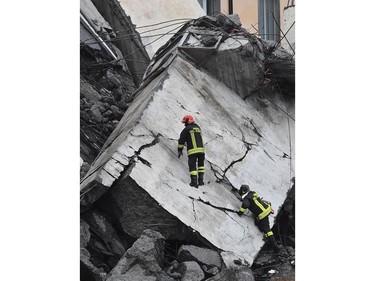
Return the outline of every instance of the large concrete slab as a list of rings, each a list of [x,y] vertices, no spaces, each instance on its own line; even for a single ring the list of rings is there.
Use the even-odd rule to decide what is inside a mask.
[[[252,214],[240,218],[233,212],[238,210],[241,203],[230,190],[230,186],[219,180],[225,176],[231,185],[238,188],[242,183],[248,184],[262,196],[271,201],[275,210],[280,208],[290,187],[290,180],[294,173],[294,163],[291,158],[294,144],[293,140],[294,120],[288,112],[294,111],[294,100],[287,102],[277,94],[273,97],[273,105],[260,109],[259,105],[251,100],[245,100],[225,85],[204,71],[198,69],[177,54],[166,70],[144,87],[127,111],[83,181],[81,187],[83,204],[91,204],[94,199],[85,196],[100,188],[103,194],[122,174],[125,169],[130,177],[162,206],[165,210],[196,231],[216,247],[230,254],[222,255],[241,257],[251,264],[263,244],[262,235],[254,224]],[[194,115],[203,132],[206,149],[206,168],[205,181],[209,183],[197,189],[190,187],[186,151],[183,157],[177,158],[177,141],[183,126],[180,120],[186,114]]]

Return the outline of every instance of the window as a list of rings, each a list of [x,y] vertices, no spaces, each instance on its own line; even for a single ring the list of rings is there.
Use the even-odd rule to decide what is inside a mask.
[[[214,16],[220,14],[220,0],[198,0],[199,3],[207,15]]]

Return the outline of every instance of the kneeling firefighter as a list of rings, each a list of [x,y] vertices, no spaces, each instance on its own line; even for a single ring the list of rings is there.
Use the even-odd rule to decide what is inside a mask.
[[[256,192],[250,190],[248,185],[242,185],[238,191],[242,198],[242,204],[240,210],[236,213],[241,217],[247,208],[254,214],[255,218],[255,223],[258,227],[260,231],[264,233],[264,239],[266,244],[270,245],[274,252],[279,252],[280,249],[277,243],[272,231],[271,232],[268,216],[274,213],[270,203],[260,198]]]
[[[180,158],[185,144],[186,143],[187,148],[188,162],[191,180],[190,186],[193,186],[198,189],[198,185],[204,185],[203,176],[204,178],[204,169],[205,149],[202,135],[200,127],[195,123],[195,118],[191,115],[187,115],[183,117],[182,121],[185,125],[185,127],[181,133],[178,142],[178,158]],[[196,168],[198,163],[198,169]]]

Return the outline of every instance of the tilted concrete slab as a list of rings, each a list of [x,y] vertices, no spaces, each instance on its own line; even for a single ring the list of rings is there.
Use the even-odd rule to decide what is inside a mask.
[[[165,71],[144,86],[112,134],[81,184],[82,197],[81,205],[90,205],[106,191],[126,171],[131,178],[163,207],[169,213],[194,230],[216,247],[224,251],[222,257],[240,257],[251,264],[263,244],[262,234],[254,224],[253,217],[248,213],[243,217],[238,217],[236,212],[242,204],[231,191],[231,185],[237,188],[242,184],[249,184],[250,188],[271,202],[275,211],[280,208],[290,187],[290,180],[294,175],[293,148],[294,114],[294,98],[287,102],[278,93],[273,97],[267,97],[274,103],[264,108],[251,99],[245,100],[221,82],[204,71],[198,69],[178,54],[170,62]],[[190,181],[186,153],[178,160],[177,155],[177,141],[183,126],[180,119],[186,114],[193,114],[202,130],[206,147],[205,180],[207,184],[196,189],[189,186]],[[272,225],[274,217],[270,217]]]

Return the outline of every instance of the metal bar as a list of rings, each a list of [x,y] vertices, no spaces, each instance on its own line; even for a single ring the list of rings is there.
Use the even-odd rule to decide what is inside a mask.
[[[295,54],[295,52],[293,48],[290,43],[281,29],[279,25],[278,26],[278,27],[280,31],[283,35],[283,36],[289,45],[294,54]],[[275,20],[273,13],[272,14],[272,15]]]
[[[229,13],[228,11],[229,14],[233,14],[233,0],[229,0],[228,5]]]
[[[265,39],[263,35],[265,34],[264,21],[264,0],[258,0],[258,27],[259,31],[258,32],[261,37],[261,38]]]
[[[100,43],[107,52],[116,60],[117,60],[117,57],[108,46],[104,41],[97,33],[87,20],[81,10],[80,17],[81,19],[84,24],[89,30],[93,35]]]
[[[274,7],[273,11],[275,12],[276,16],[276,22],[274,22],[278,25],[280,25],[280,0],[274,0]],[[278,31],[276,26],[274,24],[274,31],[273,33],[277,34],[274,37],[274,41],[279,41],[280,37],[280,32]]]

